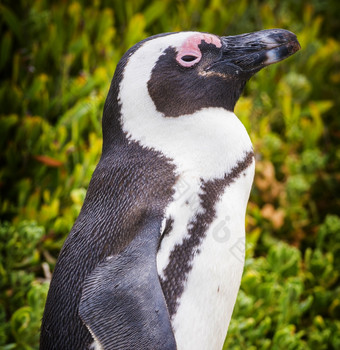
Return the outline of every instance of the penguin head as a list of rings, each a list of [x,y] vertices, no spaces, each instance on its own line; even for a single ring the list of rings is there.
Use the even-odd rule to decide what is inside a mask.
[[[247,81],[253,75],[266,66],[284,59],[296,52],[300,47],[295,35],[287,30],[273,29],[234,36],[219,36],[207,33],[193,32],[187,32],[169,33],[151,37],[137,44],[126,53],[118,64],[111,87],[108,98],[118,104],[120,117],[120,124],[124,130],[124,123],[132,122],[143,123],[143,115],[162,119],[179,118],[207,108],[222,108],[232,113],[236,103]],[[113,116],[106,116],[104,111],[104,120]],[[105,134],[104,123],[103,119],[103,131]]]
[[[154,65],[147,85],[149,93],[157,109],[166,116],[173,117],[194,113],[198,109],[210,107],[221,107],[233,112],[236,103],[242,92],[247,81],[253,75],[267,65],[280,61],[298,50],[299,46],[295,35],[289,31],[274,29],[241,35],[225,37],[219,37],[211,34],[197,33],[190,33],[184,34],[180,41],[176,41],[176,34],[168,38],[170,42],[174,40],[173,44],[164,49]],[[154,39],[155,45],[163,40]]]

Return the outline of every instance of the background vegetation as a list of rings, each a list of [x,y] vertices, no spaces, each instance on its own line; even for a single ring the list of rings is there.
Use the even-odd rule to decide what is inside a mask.
[[[297,34],[303,49],[291,58],[262,71],[248,83],[245,93],[237,105],[236,112],[249,131],[257,154],[257,173],[247,214],[247,260],[241,288],[224,349],[340,349],[340,289],[339,282],[340,260],[340,98],[340,2],[336,0],[297,1],[205,0],[173,1],[168,0],[88,1],[9,0],[0,2],[0,107],[0,191],[1,199],[0,252],[0,349],[37,349],[40,323],[51,273],[63,242],[79,212],[92,173],[101,153],[101,117],[105,98],[118,60],[131,45],[152,34],[171,31],[196,30],[228,35],[276,27],[289,29]]]

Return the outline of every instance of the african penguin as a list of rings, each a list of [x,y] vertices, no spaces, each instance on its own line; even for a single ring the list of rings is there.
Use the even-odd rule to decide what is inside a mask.
[[[52,278],[41,327],[41,349],[141,349],[218,350],[222,348],[240,284],[243,268],[245,245],[245,212],[254,174],[254,155],[252,145],[245,128],[232,111],[248,79],[263,67],[288,57],[299,49],[299,44],[294,34],[285,30],[273,29],[248,34],[225,37],[196,32],[168,33],[151,37],[135,45],[123,57],[117,66],[105,104],[103,116],[103,149],[100,161],[92,177],[82,209],[60,253]]]

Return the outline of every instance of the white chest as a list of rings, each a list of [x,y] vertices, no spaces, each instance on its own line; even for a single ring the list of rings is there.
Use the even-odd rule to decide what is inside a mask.
[[[179,350],[205,349],[210,350],[221,350],[232,312],[240,282],[243,269],[244,251],[244,217],[254,172],[253,152],[251,142],[245,128],[234,114],[220,108],[209,108],[201,110],[192,115],[188,115],[177,118],[167,118],[158,113],[151,102],[145,106],[151,111],[144,113],[143,121],[138,120],[139,114],[127,105],[122,105],[123,117],[123,128],[132,139],[136,140],[143,146],[152,148],[161,152],[175,163],[178,179],[175,197],[166,210],[164,222],[172,223],[167,235],[163,237],[157,257],[157,267]]]
[[[176,310],[171,319],[177,343],[179,350],[195,349],[220,350],[223,345],[239,288],[244,264],[245,242],[245,231],[244,226],[245,212],[254,173],[254,161],[246,169],[241,171],[235,181],[225,186],[223,192],[214,204],[214,216],[210,222],[199,243],[193,249],[189,250],[192,254],[190,258],[190,269],[186,274],[184,280],[184,288],[179,297]],[[169,279],[179,282],[172,276],[186,272],[175,268],[176,264],[172,264],[175,271],[171,274],[165,273],[171,264],[171,258],[172,251],[183,245],[190,240],[190,235],[196,235],[195,231],[190,229],[197,221],[197,217],[207,215],[198,194],[196,183],[186,187],[183,179],[182,194],[169,207],[167,215],[173,219],[172,230],[163,240],[157,259],[159,275],[161,279]],[[201,235],[199,225],[197,234]],[[195,242],[195,238],[190,241]]]

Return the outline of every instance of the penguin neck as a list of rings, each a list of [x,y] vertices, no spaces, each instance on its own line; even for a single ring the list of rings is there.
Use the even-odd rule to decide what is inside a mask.
[[[246,153],[252,151],[252,145],[249,137],[243,125],[234,113],[221,108],[207,108],[199,110],[192,114],[173,118],[165,117],[154,109],[146,113],[137,108],[123,103],[121,107],[122,116],[121,121],[123,131],[131,141],[137,141],[142,147],[151,148],[162,153],[168,158],[172,159],[176,166],[179,175],[186,174],[204,180],[222,177],[232,169],[238,161],[242,160]]]

